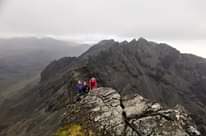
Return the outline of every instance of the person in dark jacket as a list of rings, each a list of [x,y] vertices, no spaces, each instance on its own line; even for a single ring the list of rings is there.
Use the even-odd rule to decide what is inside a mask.
[[[84,86],[81,80],[79,80],[75,87],[75,91],[76,91],[81,95],[83,95],[84,92],[83,91]]]
[[[83,91],[84,93],[88,93],[89,91],[89,87],[86,81],[84,81],[83,84]]]

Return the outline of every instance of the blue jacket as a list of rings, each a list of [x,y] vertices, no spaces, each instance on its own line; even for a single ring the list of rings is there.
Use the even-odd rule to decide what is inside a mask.
[[[76,84],[75,88],[75,92],[76,91],[79,93],[83,93],[84,85],[82,84],[78,84],[80,83]]]

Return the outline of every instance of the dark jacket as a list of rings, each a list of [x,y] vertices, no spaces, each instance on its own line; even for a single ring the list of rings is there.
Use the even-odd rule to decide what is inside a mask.
[[[80,83],[76,84],[75,88],[75,92],[76,91],[81,94],[83,93],[83,91],[84,85],[82,84],[78,84]]]
[[[83,91],[84,93],[88,93],[89,91],[89,86],[87,85],[83,85]]]

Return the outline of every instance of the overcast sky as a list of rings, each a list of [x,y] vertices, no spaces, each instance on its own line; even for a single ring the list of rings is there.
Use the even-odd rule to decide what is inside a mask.
[[[87,42],[93,42],[107,38],[114,38],[118,40],[143,37],[147,39],[162,42],[166,42],[184,52],[189,52],[206,57],[206,0],[0,0],[0,37],[17,36],[52,36],[56,38]]]

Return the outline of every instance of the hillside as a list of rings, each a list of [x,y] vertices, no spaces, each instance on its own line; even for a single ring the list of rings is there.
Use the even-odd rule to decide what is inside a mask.
[[[12,94],[15,90],[19,90],[23,88],[27,84],[30,82],[34,82],[38,77],[40,73],[51,61],[56,60],[62,57],[69,56],[78,56],[90,46],[86,45],[82,45],[70,42],[61,41],[50,38],[42,38],[42,39],[30,37],[31,38],[16,38],[4,39],[0,39],[0,95],[7,97],[9,93]]]
[[[142,38],[138,40],[133,40],[129,42],[122,42],[120,43],[113,40],[104,40],[90,48],[87,52],[83,53],[80,57],[73,57],[63,58],[48,65],[41,74],[41,81],[36,87],[26,91],[26,93],[22,96],[17,97],[16,100],[10,101],[1,105],[4,107],[0,115],[0,121],[5,123],[0,124],[2,131],[1,136],[22,136],[30,135],[34,136],[41,135],[49,136],[56,132],[57,129],[62,126],[62,122],[64,114],[70,106],[78,106],[75,100],[76,93],[73,91],[73,87],[77,80],[80,79],[85,80],[92,76],[96,76],[98,80],[99,86],[111,87],[117,90],[117,93],[122,97],[127,97],[131,98],[138,94],[153,102],[161,103],[163,107],[170,108],[174,107],[177,105],[182,105],[195,122],[202,135],[206,135],[206,122],[205,118],[206,112],[206,85],[204,84],[206,81],[206,60],[203,58],[188,54],[181,54],[180,52],[166,44],[150,42]],[[67,123],[73,119],[77,119],[77,116],[69,116],[69,119]],[[8,116],[12,116],[14,118],[7,119]],[[183,133],[176,135],[179,136],[185,135]],[[8,110],[8,105],[13,105]],[[14,131],[15,130],[22,130],[20,131]],[[22,112],[16,112],[20,110]],[[138,124],[136,127],[140,127]]]
[[[182,106],[177,106],[172,109],[168,109],[164,108],[158,103],[150,101],[135,93],[132,97],[122,96],[115,90],[111,88],[105,88],[101,87],[94,90],[87,95],[86,96],[82,96],[81,100],[72,104],[68,104],[64,109],[64,111],[60,110],[55,112],[52,107],[48,109],[44,109],[41,114],[37,113],[31,115],[29,120],[20,121],[14,125],[9,128],[7,133],[0,133],[3,135],[7,135],[16,136],[14,135],[25,136],[29,135],[31,136],[35,135],[62,136],[108,136],[144,136],[148,135],[155,136],[173,136],[171,135],[180,136],[200,136],[201,134],[197,129],[195,124]]]

